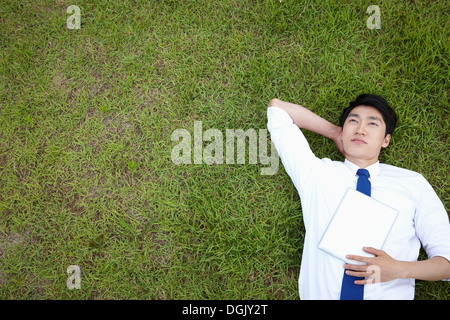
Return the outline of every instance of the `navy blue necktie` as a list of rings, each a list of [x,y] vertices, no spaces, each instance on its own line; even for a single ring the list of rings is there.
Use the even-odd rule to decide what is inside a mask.
[[[342,284],[340,300],[362,300],[364,292],[364,285],[360,285],[354,284],[354,280],[361,280],[365,278],[359,277],[350,276],[344,273],[344,276]],[[367,169],[358,169],[357,173],[359,177],[357,183],[357,190],[371,197],[371,184],[368,178],[370,175]]]

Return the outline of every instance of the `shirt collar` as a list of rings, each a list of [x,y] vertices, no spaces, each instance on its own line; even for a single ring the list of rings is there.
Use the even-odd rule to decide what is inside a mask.
[[[375,178],[378,174],[380,170],[380,163],[378,160],[377,162],[365,168],[366,169],[369,171],[371,180],[372,179]],[[355,176],[358,169],[360,169],[358,166],[346,159],[345,159],[344,163]]]

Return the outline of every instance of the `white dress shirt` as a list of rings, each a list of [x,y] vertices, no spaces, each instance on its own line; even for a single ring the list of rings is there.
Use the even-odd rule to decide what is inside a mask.
[[[287,112],[278,107],[271,107],[267,109],[268,129],[286,171],[292,180],[300,196],[304,223],[306,230],[299,279],[299,293],[301,299],[339,299],[344,271],[344,262],[318,249],[318,243],[346,190],[350,187],[356,189],[358,167],[349,161],[333,161],[327,158],[320,159],[315,156],[301,131],[293,122]],[[417,261],[421,244],[429,257],[440,256],[450,260],[450,226],[447,212],[433,189],[423,176],[416,172],[377,162],[366,169],[370,172],[371,190],[371,197],[398,210],[399,214],[384,245],[381,249],[395,259],[405,261]],[[415,279],[398,279],[387,282],[364,285],[364,299],[414,299]],[[363,221],[366,227],[371,228],[371,221]]]

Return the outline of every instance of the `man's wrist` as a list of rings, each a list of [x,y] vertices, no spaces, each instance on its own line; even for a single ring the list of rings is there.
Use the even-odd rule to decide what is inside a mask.
[[[339,142],[340,135],[341,131],[341,128],[338,126],[334,126],[334,130],[333,135],[331,138],[334,142]]]

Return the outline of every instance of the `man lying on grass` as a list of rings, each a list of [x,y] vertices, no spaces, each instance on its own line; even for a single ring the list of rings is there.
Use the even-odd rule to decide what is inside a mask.
[[[397,121],[397,114],[382,97],[370,94],[359,95],[340,115],[340,126],[336,126],[302,106],[274,99],[270,101],[267,111],[269,132],[286,171],[292,180],[300,196],[306,233],[303,250],[299,281],[300,299],[413,299],[415,279],[434,281],[450,278],[450,226],[447,213],[442,203],[430,185],[421,174],[378,162],[380,151],[388,146]],[[382,248],[362,248],[371,255],[363,256],[349,252],[347,258],[359,263],[349,264],[319,249],[318,244],[343,196],[348,188],[357,189],[359,176],[368,183],[370,197],[398,210],[398,215]],[[310,130],[333,140],[341,153],[345,156],[345,162],[333,161],[327,158],[319,159],[313,153],[300,129]],[[424,261],[417,261],[421,244],[429,258]],[[371,221],[354,221],[360,227],[371,228]],[[373,270],[378,270],[377,280],[375,284]]]

